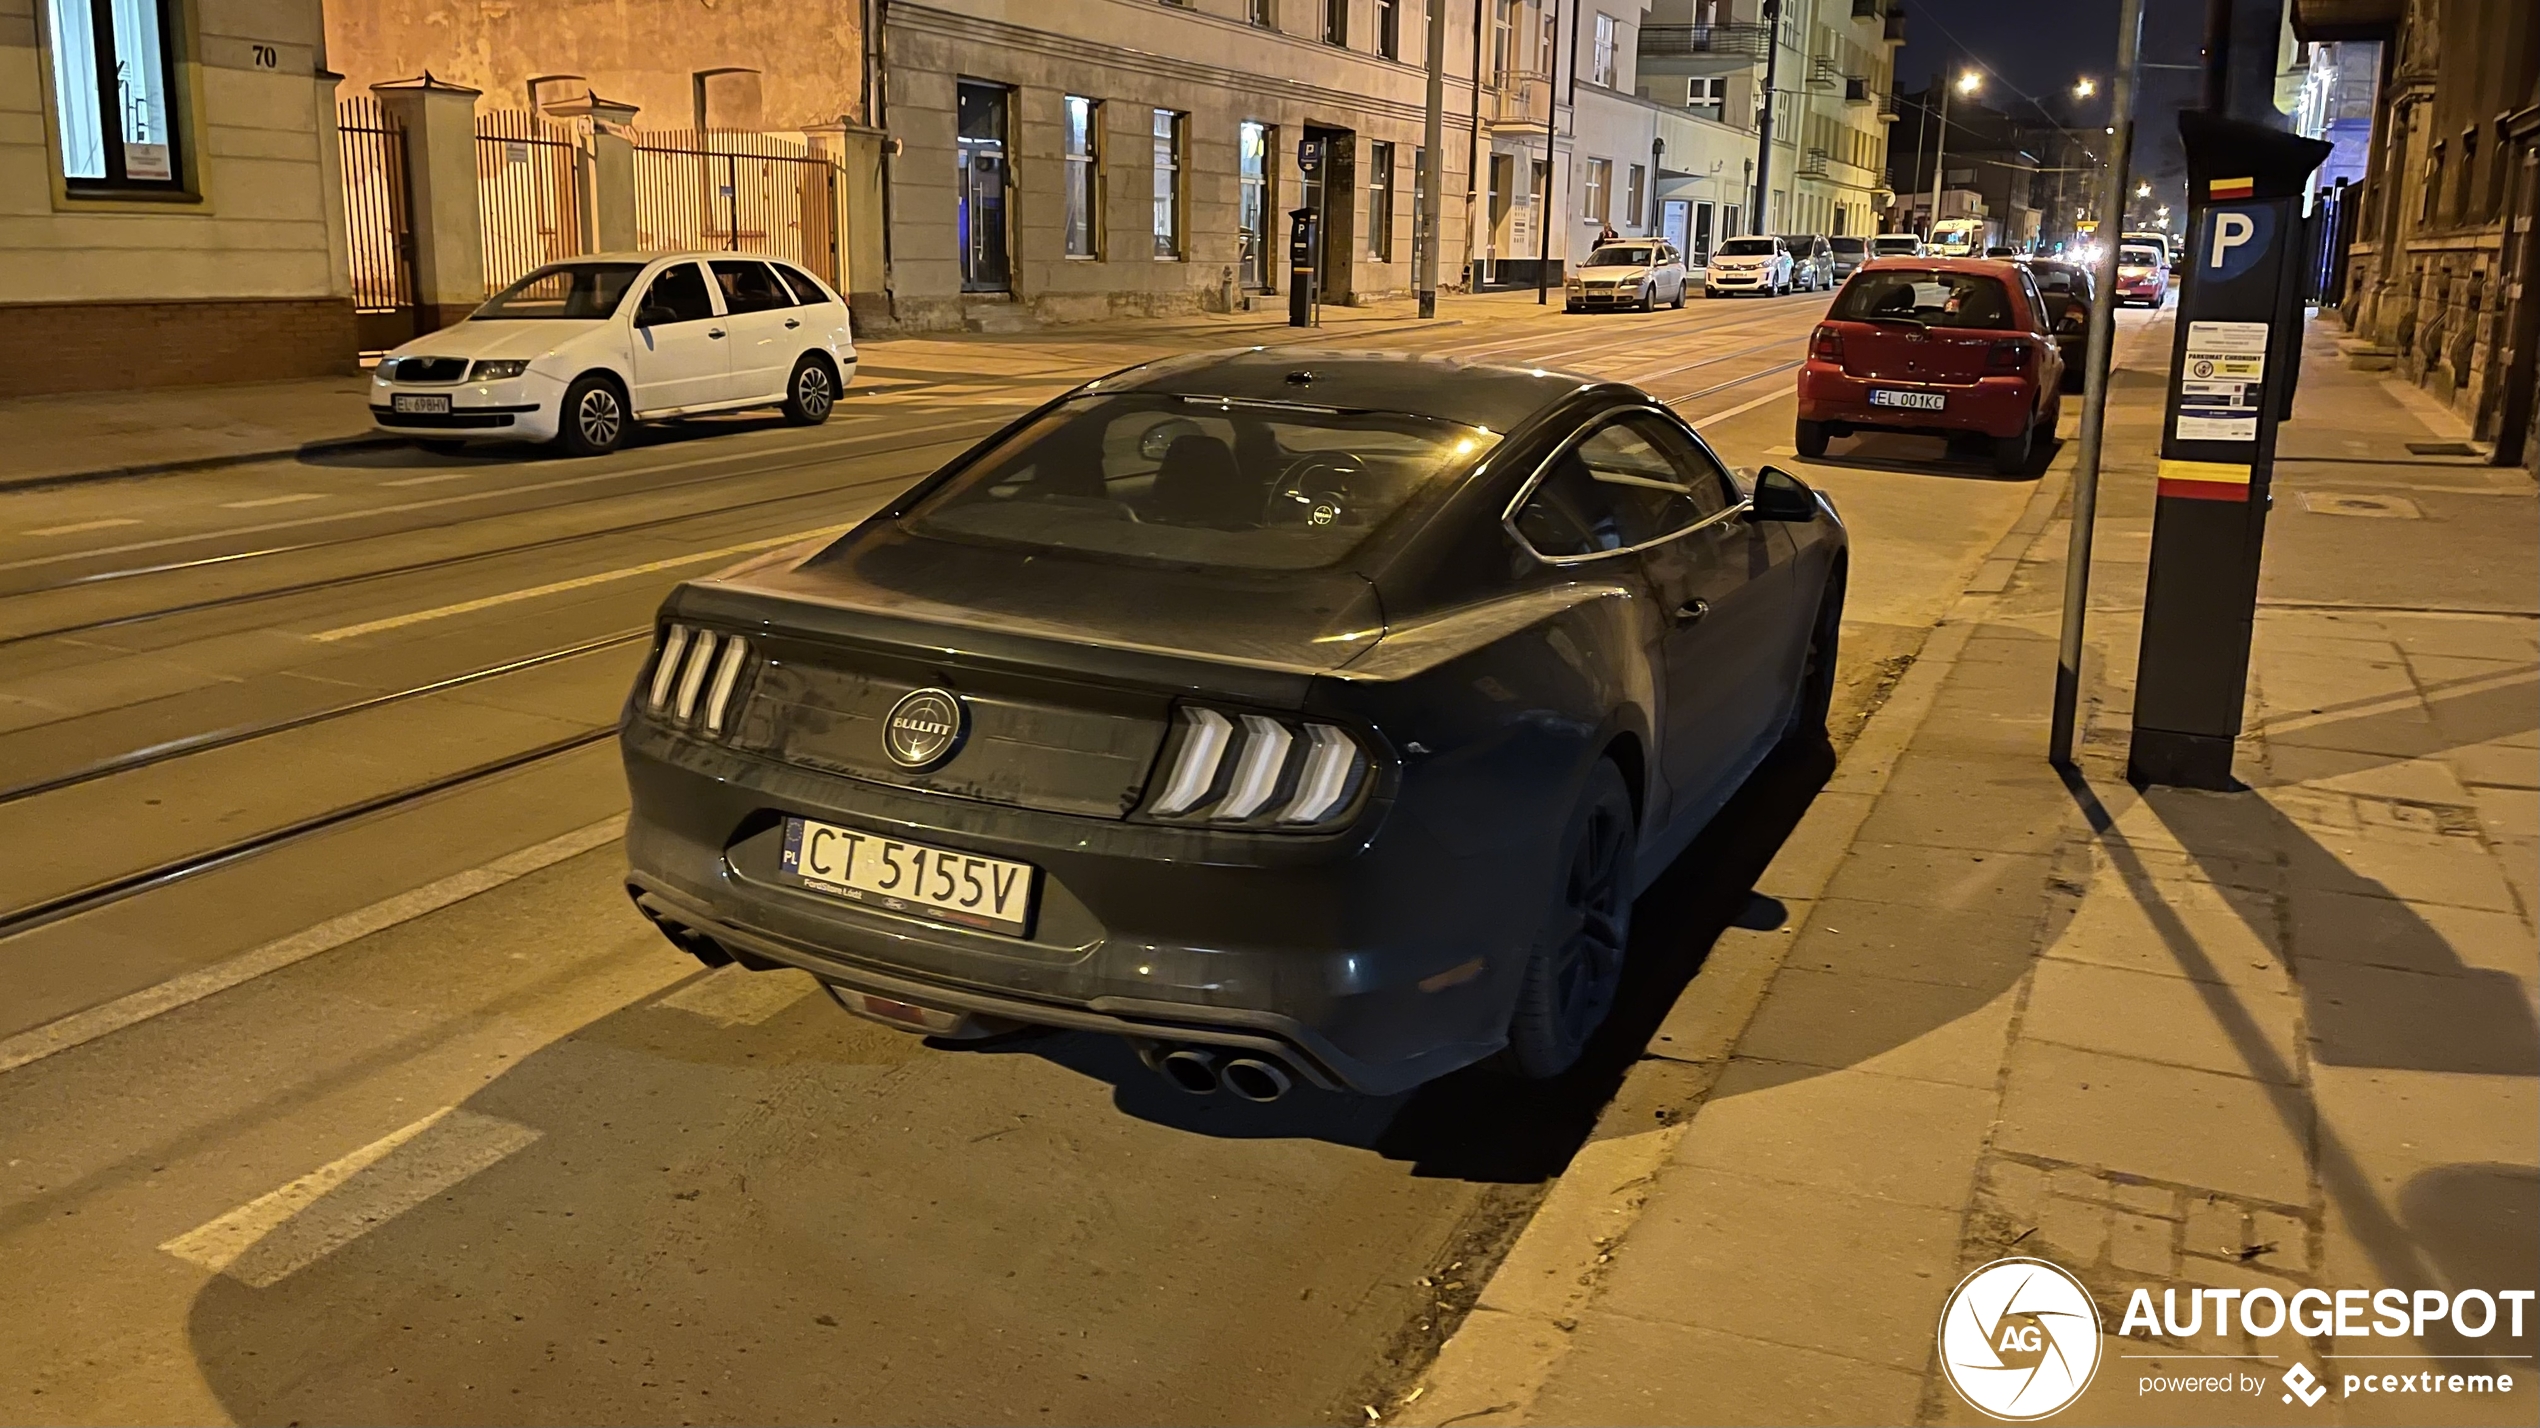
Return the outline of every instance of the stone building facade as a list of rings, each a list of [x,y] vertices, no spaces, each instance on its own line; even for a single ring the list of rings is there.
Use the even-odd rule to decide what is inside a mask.
[[[2532,138],[2540,105],[2540,8],[2525,0],[2295,0],[2291,17],[2298,37],[2316,41],[2381,41],[2383,68],[2362,213],[2341,309],[2357,335],[2356,361],[2393,367],[2448,404],[2504,459],[2528,462],[2533,387],[2540,382],[2540,346],[2532,333],[2540,312],[2540,264],[2535,264],[2535,207],[2540,205],[2540,156]]]
[[[317,0],[118,0],[117,23],[102,35],[86,0],[0,0],[0,394],[11,395],[303,376],[353,370],[353,327],[334,184],[333,86]]]

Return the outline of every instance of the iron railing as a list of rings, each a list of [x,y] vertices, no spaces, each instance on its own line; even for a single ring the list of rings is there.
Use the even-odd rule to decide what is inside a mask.
[[[1760,63],[1766,58],[1771,28],[1763,24],[1741,23],[1709,25],[1644,25],[1639,31],[1637,53],[1644,58],[1703,56],[1744,57]]]
[[[371,96],[352,96],[339,101],[337,118],[349,268],[360,346],[367,351],[385,350],[413,337],[417,302],[414,263],[413,217],[407,179],[405,135],[401,125]]]
[[[526,111],[493,110],[476,117],[476,166],[485,287],[489,294],[504,289],[542,264],[588,252],[584,175],[587,161],[579,130]]]
[[[646,250],[722,250],[761,253],[796,261],[833,285],[838,282],[838,171],[834,160],[788,141],[757,132],[638,131],[633,134],[638,244]]]

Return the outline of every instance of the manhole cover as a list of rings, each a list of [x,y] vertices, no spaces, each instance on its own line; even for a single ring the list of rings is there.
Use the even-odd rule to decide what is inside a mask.
[[[2422,456],[2441,456],[2464,457],[2476,456],[2481,454],[2477,448],[2468,443],[2459,441],[2438,441],[2434,442],[2406,442],[2406,449],[2412,454]]]
[[[2413,502],[2405,498],[2372,494],[2325,492],[2305,492],[2300,496],[2305,509],[2320,514],[2398,519],[2421,519],[2421,512]]]

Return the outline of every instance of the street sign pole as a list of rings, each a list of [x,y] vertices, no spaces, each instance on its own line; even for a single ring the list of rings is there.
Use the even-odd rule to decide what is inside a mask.
[[[2104,243],[2093,263],[2093,294],[2085,361],[2085,384],[2072,503],[2058,667],[2052,705],[2050,763],[2068,767],[2075,759],[2077,710],[2109,372],[2112,362],[2117,243]],[[2112,110],[2117,119],[2098,207],[2103,232],[2121,233],[2129,174],[2135,85],[2141,27],[2141,0],[2121,0]]]
[[[1425,163],[1417,166],[1421,211],[1416,236],[1420,252],[1419,268],[1415,278],[1418,290],[1418,317],[1432,320],[1436,315],[1439,262],[1438,240],[1440,223],[1445,45],[1445,7],[1441,0],[1428,0],[1426,103],[1423,137]]]
[[[2129,767],[2130,781],[2217,790],[2233,788],[2232,762],[2244,701],[2282,385],[2292,377],[2282,353],[2288,327],[2300,322],[2300,204],[2309,176],[2332,151],[2331,145],[2202,111],[2182,111],[2179,121],[2189,180],[2187,279],[2179,304],[2161,439],[2155,521],[2139,655]]]

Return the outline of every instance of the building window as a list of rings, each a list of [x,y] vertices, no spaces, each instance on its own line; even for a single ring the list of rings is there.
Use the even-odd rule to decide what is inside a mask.
[[[1245,121],[1239,127],[1239,265],[1243,280],[1250,288],[1267,290],[1270,286],[1270,223],[1273,210],[1268,156],[1275,148],[1274,130],[1257,121]]]
[[[1491,60],[1491,75],[1504,88],[1512,79],[1516,62],[1515,37],[1521,0],[1505,0],[1496,8],[1493,25]]]
[[[1626,224],[1638,226],[1644,223],[1644,206],[1646,199],[1646,168],[1638,163],[1628,166],[1625,199]]]
[[[1394,144],[1383,142],[1371,142],[1369,159],[1368,212],[1369,256],[1376,261],[1391,262],[1393,249],[1393,216]]]
[[[1276,29],[1275,15],[1273,11],[1273,0],[1247,0],[1246,11],[1248,22],[1256,27],[1267,29]]]
[[[1582,216],[1587,220],[1603,224],[1610,220],[1609,197],[1612,162],[1606,159],[1590,158],[1584,166]]]
[[[172,128],[176,113],[173,44],[165,0],[52,0],[49,9],[54,88],[63,175],[72,188],[182,189],[181,153]]]
[[[1539,75],[1551,76],[1557,50],[1558,0],[1543,0],[1535,68],[1534,72]]]
[[[1072,258],[1100,258],[1101,252],[1100,189],[1100,102],[1071,94],[1064,98],[1065,185],[1064,190],[1065,256]]]
[[[1594,21],[1589,80],[1598,87],[1614,88],[1616,75],[1615,66],[1616,22],[1613,17],[1599,13]]]
[[[1182,170],[1186,116],[1176,111],[1160,109],[1153,111],[1154,198],[1153,231],[1155,257],[1160,260],[1178,260],[1183,254]]]
[[[1390,60],[1399,60],[1399,40],[1401,0],[1375,0],[1377,23],[1377,51],[1383,57]]]
[[[1350,0],[1323,0],[1322,39],[1324,43],[1335,46],[1346,46],[1348,42],[1348,20]]]
[[[1717,121],[1725,121],[1726,77],[1695,77],[1689,81],[1687,107],[1704,117]]]
[[[2432,223],[2435,215],[2437,199],[2442,187],[2445,147],[2440,141],[2431,146],[2427,163],[2421,205],[2420,224]]]

